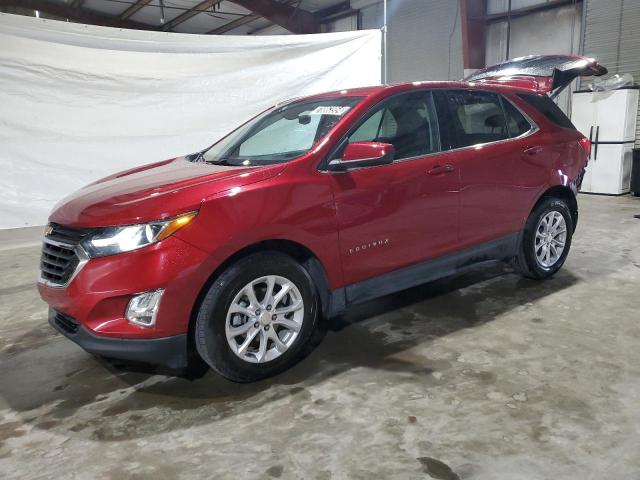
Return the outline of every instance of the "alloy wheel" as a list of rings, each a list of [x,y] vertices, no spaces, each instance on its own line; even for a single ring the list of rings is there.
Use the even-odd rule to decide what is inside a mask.
[[[263,363],[271,361],[281,356],[293,345],[300,332],[304,318],[304,302],[299,289],[293,282],[282,276],[271,275],[257,278],[246,284],[235,296],[227,312],[225,326],[225,331],[228,344],[232,351],[242,360],[252,363]]]
[[[535,253],[537,261],[542,268],[550,268],[558,262],[565,248],[567,236],[567,226],[563,215],[557,211],[552,211],[545,214],[540,220],[536,229],[535,242]]]

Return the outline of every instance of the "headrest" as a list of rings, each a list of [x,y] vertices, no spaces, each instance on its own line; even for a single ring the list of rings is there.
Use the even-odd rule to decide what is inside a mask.
[[[392,111],[397,123],[397,130],[396,135],[402,135],[410,133],[424,127],[426,122],[424,118],[419,114],[418,109],[414,106],[406,109],[399,109]]]
[[[495,128],[503,127],[504,125],[504,120],[503,116],[499,114],[495,114],[490,116],[485,119],[485,125],[486,127]]]

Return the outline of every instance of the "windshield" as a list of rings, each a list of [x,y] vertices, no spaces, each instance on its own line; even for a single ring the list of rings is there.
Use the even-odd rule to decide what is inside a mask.
[[[325,137],[344,115],[360,101],[363,97],[338,97],[318,100],[300,100],[267,110],[236,130],[197,156],[199,160],[211,163],[231,165],[262,165],[289,161],[309,151]]]

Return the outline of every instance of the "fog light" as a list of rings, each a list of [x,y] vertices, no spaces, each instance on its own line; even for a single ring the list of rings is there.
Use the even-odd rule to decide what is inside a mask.
[[[146,327],[150,327],[154,325],[159,307],[160,300],[164,291],[162,288],[154,291],[142,293],[133,297],[130,301],[126,310],[126,317],[128,321],[134,324]]]

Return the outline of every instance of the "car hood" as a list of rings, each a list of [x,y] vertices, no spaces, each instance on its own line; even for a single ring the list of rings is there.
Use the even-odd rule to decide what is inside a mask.
[[[59,202],[54,209],[49,221],[73,227],[92,227],[134,224],[157,220],[197,209],[204,199],[217,193],[246,185],[270,178],[284,170],[285,164],[256,167],[221,166],[212,164],[192,162],[183,157],[147,165],[123,172],[104,178],[86,186]]]

